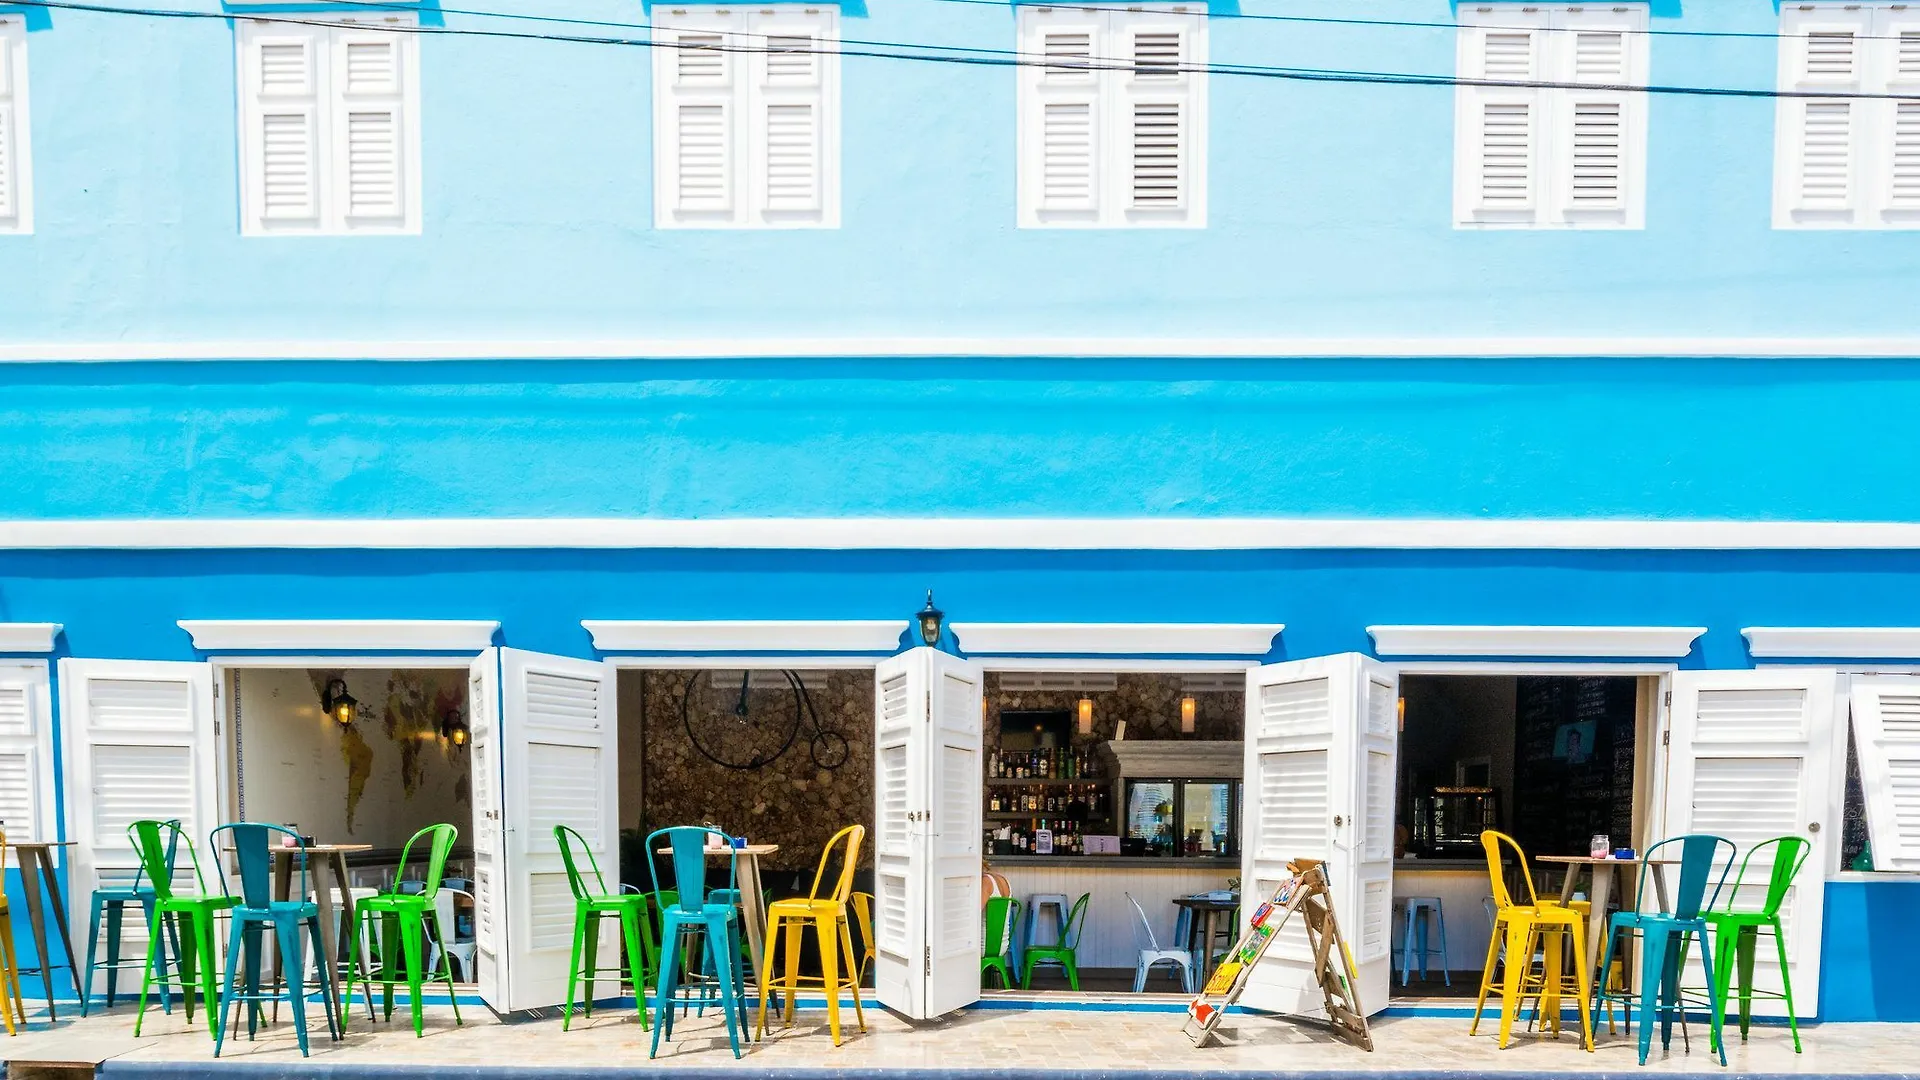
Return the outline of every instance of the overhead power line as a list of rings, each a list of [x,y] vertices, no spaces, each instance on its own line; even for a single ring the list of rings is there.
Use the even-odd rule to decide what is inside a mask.
[[[153,19],[228,21],[246,19],[329,28],[343,28],[427,37],[467,37],[656,49],[696,49],[707,52],[807,54],[969,66],[1133,71],[1144,66],[1123,58],[1091,56],[1067,59],[1003,50],[978,50],[905,42],[842,40],[833,48],[795,48],[787,45],[689,44],[638,37],[539,33],[506,29],[430,27],[413,24],[357,22],[265,12],[254,15],[172,9],[123,7],[72,0],[5,0],[9,5]],[[1165,64],[1156,62],[1144,68],[1157,74],[1178,72],[1314,83],[1457,88],[1562,89],[1752,99],[1920,100],[1918,95],[1852,91],[1799,90],[1675,85],[1477,79],[1445,75],[1221,63]],[[687,29],[646,24],[620,24],[625,28],[640,31]],[[994,0],[939,0],[943,2],[998,2]],[[384,5],[354,4],[372,10]],[[409,10],[385,4],[385,10]]]

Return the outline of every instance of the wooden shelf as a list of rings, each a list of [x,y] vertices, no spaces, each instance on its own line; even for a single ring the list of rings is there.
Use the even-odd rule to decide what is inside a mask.
[[[1068,779],[1051,777],[1018,779],[988,777],[984,782],[989,786],[1017,787],[1028,786],[1051,786],[1098,785],[1111,782],[1106,777],[1087,777]]]
[[[1035,811],[1001,812],[986,812],[982,815],[986,821],[1020,821],[1041,819],[1062,820],[1078,824],[1093,822],[1103,822],[1109,819],[1101,817],[1074,817],[1063,811],[1036,810]]]

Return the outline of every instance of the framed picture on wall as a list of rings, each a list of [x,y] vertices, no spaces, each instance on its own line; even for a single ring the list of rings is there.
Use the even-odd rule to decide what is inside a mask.
[[[1562,724],[1557,729],[1555,735],[1553,757],[1570,765],[1583,765],[1591,762],[1595,744],[1596,721],[1591,720]]]

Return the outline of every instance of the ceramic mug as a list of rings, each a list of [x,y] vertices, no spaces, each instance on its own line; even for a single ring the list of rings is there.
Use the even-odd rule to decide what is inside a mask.
[[[1616,859],[1626,861],[1632,861],[1636,857],[1634,849],[1627,847],[1623,847],[1615,850],[1612,856]]]

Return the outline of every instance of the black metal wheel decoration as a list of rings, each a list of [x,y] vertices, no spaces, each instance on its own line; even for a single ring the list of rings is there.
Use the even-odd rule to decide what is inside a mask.
[[[804,719],[813,732],[808,739],[809,756],[816,768],[836,769],[850,758],[849,741],[837,731],[824,729],[802,679],[794,671],[779,671],[777,680],[768,678],[769,672],[748,670],[735,672],[701,670],[690,674],[683,690],[683,723],[693,745],[703,756],[723,767],[740,771],[758,770],[782,758],[798,739]]]

